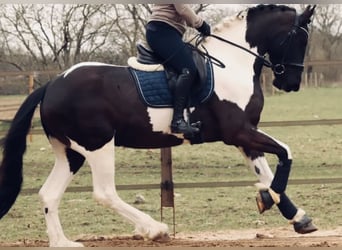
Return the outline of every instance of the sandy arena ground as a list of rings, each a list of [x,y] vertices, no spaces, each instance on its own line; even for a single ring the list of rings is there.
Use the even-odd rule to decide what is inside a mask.
[[[191,234],[183,233],[177,233],[175,237],[171,236],[171,241],[164,243],[157,242],[146,240],[136,240],[129,236],[93,236],[89,235],[79,236],[76,240],[83,243],[87,247],[342,247],[342,227],[332,230],[322,230],[306,235],[300,235],[286,228],[264,229],[242,230],[233,230],[216,232],[196,233]],[[0,243],[0,247],[10,246],[21,247],[44,247],[49,245],[46,241],[34,241],[26,240],[24,241]]]

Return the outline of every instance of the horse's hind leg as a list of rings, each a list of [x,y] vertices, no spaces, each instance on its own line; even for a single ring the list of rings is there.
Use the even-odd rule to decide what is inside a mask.
[[[66,149],[64,145],[54,138],[50,138],[51,145],[56,157],[54,166],[50,174],[42,187],[39,192],[40,198],[43,204],[45,218],[47,226],[47,231],[49,239],[49,245],[52,247],[79,247],[83,246],[82,244],[68,240],[64,234],[60,221],[58,213],[58,209],[61,198],[71,180],[73,179],[74,174],[71,170],[69,162],[66,153]],[[81,160],[79,163],[80,164],[84,163]]]
[[[114,177],[115,173],[114,138],[100,149],[93,151],[88,151],[75,142],[71,141],[71,148],[85,156],[91,168],[93,180],[94,198],[100,203],[113,209],[135,226],[135,232],[136,234],[150,239],[163,241],[164,240],[168,240],[168,229],[167,225],[156,221],[146,214],[124,202],[117,194],[115,186],[115,179]]]

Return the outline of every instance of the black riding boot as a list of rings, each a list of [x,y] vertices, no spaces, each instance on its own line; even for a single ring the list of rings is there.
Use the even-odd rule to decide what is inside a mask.
[[[181,133],[189,135],[192,135],[199,132],[199,128],[191,126],[189,123],[184,120],[183,114],[187,104],[190,91],[192,85],[194,81],[194,76],[191,75],[188,69],[183,69],[182,74],[179,75],[175,86],[174,97],[174,109],[173,118],[171,124],[171,133]]]

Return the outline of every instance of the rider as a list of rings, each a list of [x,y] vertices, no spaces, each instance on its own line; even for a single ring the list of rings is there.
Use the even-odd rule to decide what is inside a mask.
[[[191,134],[199,132],[199,128],[192,126],[184,120],[183,113],[187,104],[192,85],[196,79],[198,72],[192,57],[192,52],[190,48],[186,46],[183,40],[183,34],[185,33],[187,26],[197,29],[203,36],[209,36],[211,32],[210,26],[190,8],[189,4],[155,4],[152,8],[152,13],[146,26],[146,40],[151,49],[165,62],[163,63],[174,69],[178,75],[174,92],[174,110],[171,125],[171,132],[176,133]]]

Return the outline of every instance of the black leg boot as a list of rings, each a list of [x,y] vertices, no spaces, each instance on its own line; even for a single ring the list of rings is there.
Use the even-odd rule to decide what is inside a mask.
[[[199,132],[199,128],[191,126],[188,122],[185,121],[183,116],[184,110],[188,101],[189,94],[191,90],[191,87],[194,81],[194,76],[191,75],[187,69],[183,69],[183,72],[178,77],[175,88],[174,95],[174,109],[173,118],[171,124],[171,133],[182,133],[190,136],[195,134]]]

